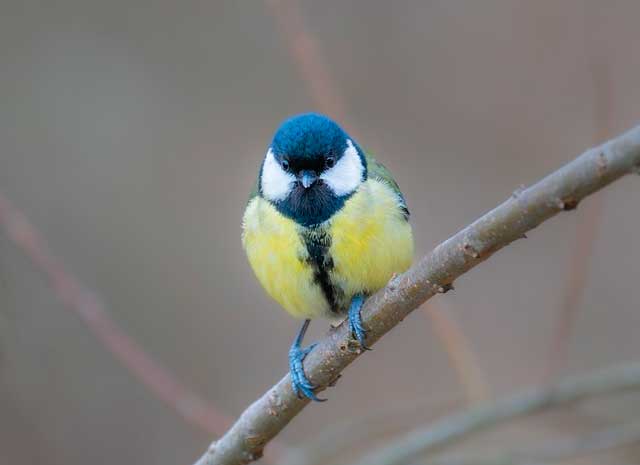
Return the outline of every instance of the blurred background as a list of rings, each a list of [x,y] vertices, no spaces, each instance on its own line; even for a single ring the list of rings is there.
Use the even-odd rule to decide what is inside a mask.
[[[3,231],[0,235],[0,464],[76,464],[95,463],[186,464],[196,460],[219,430],[287,372],[287,349],[299,325],[269,300],[252,274],[240,245],[240,220],[263,154],[279,121],[294,113],[313,110],[329,113],[392,170],[408,199],[419,257],[524,185],[529,185],[593,145],[634,125],[640,116],[640,3],[632,0],[596,1],[322,1],[61,1],[3,0],[0,18],[0,192],[25,214],[67,270],[100,299],[110,320],[79,318],[78,302],[61,300],[48,275]],[[640,357],[637,283],[640,269],[638,179],[626,178],[583,202],[577,210],[547,223],[456,282],[456,290],[418,310],[348,370],[323,405],[312,404],[278,437],[279,450],[307,444],[338,425],[384,411],[364,422],[383,436],[488,398],[496,398],[564,374],[579,373]],[[512,438],[525,444],[639,417],[640,397],[631,396],[613,406],[591,405],[533,419],[484,438],[480,448]],[[632,447],[574,463],[640,464],[640,447]],[[145,382],[121,362],[139,349],[167,372],[138,363],[151,378]],[[185,388],[216,412],[200,425],[195,412],[179,400]],[[313,322],[308,340],[324,335],[327,322]],[[363,444],[346,448],[342,458],[362,452]],[[128,335],[136,348],[112,335]]]

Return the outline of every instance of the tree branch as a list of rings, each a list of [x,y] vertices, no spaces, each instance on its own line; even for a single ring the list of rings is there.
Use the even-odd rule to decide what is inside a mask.
[[[640,388],[640,364],[630,364],[610,367],[588,375],[568,378],[546,388],[533,388],[503,400],[451,416],[426,427],[413,431],[388,445],[378,448],[356,463],[358,465],[401,465],[417,459],[425,454],[435,452],[442,447],[471,433],[494,426],[502,422],[549,408],[574,402],[590,397]]]
[[[466,465],[515,465],[556,463],[590,455],[603,453],[615,449],[636,445],[640,440],[640,423],[631,423],[606,428],[570,438],[549,441],[525,450],[506,450],[494,455],[483,457],[476,452],[461,456],[445,456],[428,462],[418,461],[414,465]]]
[[[629,173],[640,171],[640,125],[624,134],[598,147],[592,148],[576,159],[527,189],[518,191],[503,203],[442,243],[405,273],[392,279],[386,287],[367,300],[362,311],[364,323],[368,330],[368,343],[373,344],[414,310],[435,294],[445,292],[458,277],[487,259],[503,247],[520,238],[546,220],[563,211],[574,209],[583,198]],[[217,441],[213,442],[206,453],[197,461],[196,465],[229,465],[246,464],[260,457],[265,445],[279,433],[308,403],[308,399],[299,399],[292,390],[288,374],[259,399],[246,409],[229,431]],[[347,325],[341,324],[321,340],[305,361],[305,370],[312,383],[325,387],[335,382],[342,371],[360,355],[360,351],[353,347]]]

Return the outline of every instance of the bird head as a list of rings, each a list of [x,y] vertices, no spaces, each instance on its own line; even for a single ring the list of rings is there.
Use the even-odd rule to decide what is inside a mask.
[[[263,162],[260,175],[260,194],[277,208],[280,212],[305,226],[317,225],[327,220],[343,206],[345,202],[367,178],[366,158],[356,142],[339,126],[329,118],[321,115],[310,113],[295,116],[285,121],[277,130]]]

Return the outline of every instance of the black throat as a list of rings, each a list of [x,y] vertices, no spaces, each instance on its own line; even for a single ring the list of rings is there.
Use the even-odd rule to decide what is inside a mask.
[[[309,227],[318,225],[328,220],[338,211],[343,207],[345,202],[352,194],[341,196],[336,196],[330,188],[321,179],[306,190],[300,183],[296,183],[289,194],[284,200],[273,202],[274,205],[280,213],[292,219],[302,226]]]

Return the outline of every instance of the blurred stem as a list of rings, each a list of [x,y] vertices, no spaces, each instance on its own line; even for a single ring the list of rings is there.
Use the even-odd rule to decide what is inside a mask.
[[[597,232],[603,213],[603,199],[595,196],[580,214],[577,223],[569,261],[566,284],[560,308],[552,337],[551,349],[549,354],[546,378],[548,380],[552,379],[560,374],[567,364],[570,344],[577,317],[582,301],[594,248]]]
[[[567,281],[552,340],[546,375],[548,379],[558,375],[567,364],[572,333],[576,323],[577,314],[581,305],[587,280],[599,225],[602,219],[604,207],[602,197],[596,197],[591,200],[579,214],[570,256],[567,275]],[[592,40],[599,20],[590,6],[590,2],[584,2],[584,41],[587,57],[588,74],[591,78],[593,95],[593,144],[606,139],[611,134],[613,123],[612,93],[613,87],[608,55],[599,51],[600,44]]]
[[[634,445],[640,441],[640,422],[607,428],[569,439],[555,440],[527,450],[513,451],[506,451],[491,457],[479,458],[475,456],[457,457],[447,456],[425,463],[429,465],[515,465],[553,463],[573,459],[592,454],[608,451],[612,449]]]
[[[203,399],[180,382],[176,377],[144,351],[140,345],[123,331],[111,317],[106,308],[95,293],[83,287],[78,279],[69,272],[61,261],[52,254],[45,240],[21,211],[14,207],[4,195],[0,194],[0,227],[4,228],[8,238],[17,248],[21,250],[36,268],[43,273],[49,284],[65,307],[79,317],[104,348],[114,356],[128,371],[137,380],[155,396],[179,415],[189,424],[209,434],[219,435],[232,423],[232,419],[222,413],[212,404]],[[273,454],[284,453],[277,445]]]
[[[433,454],[443,447],[461,439],[474,432],[483,431],[500,423],[546,409],[600,395],[640,389],[640,364],[627,364],[608,368],[585,376],[568,378],[549,387],[531,389],[511,397],[455,415],[410,433],[386,446],[375,449],[355,464],[359,465],[401,465],[417,459],[426,454]]]
[[[437,306],[430,302],[423,306],[433,325],[434,332],[443,345],[458,378],[465,391],[467,400],[469,405],[474,405],[487,400],[490,396],[490,388],[485,374],[479,364],[476,354],[472,349],[470,341],[466,337],[445,301],[441,299]]]
[[[319,111],[326,114],[336,120],[344,123],[347,119],[346,107],[343,99],[332,80],[318,41],[310,32],[303,17],[298,0],[265,0],[275,19],[283,37],[290,55],[315,105]]]
[[[459,401],[442,401],[436,402],[432,400],[426,401],[417,400],[399,405],[395,402],[391,405],[380,407],[372,407],[376,410],[359,417],[347,419],[330,425],[322,430],[312,438],[303,442],[301,446],[291,449],[284,459],[281,465],[319,465],[337,461],[342,452],[357,445],[361,441],[370,441],[378,437],[408,430],[412,419],[415,425],[419,415],[422,422],[426,412],[429,419],[442,415],[446,412],[453,410],[456,405],[460,405]]]
[[[574,160],[530,187],[516,192],[506,201],[442,243],[403,274],[392,279],[386,287],[369,298],[362,309],[363,322],[368,331],[367,342],[372,345],[427,300],[437,294],[451,290],[454,280],[489,258],[499,250],[515,241],[545,221],[561,212],[575,209],[581,200],[627,174],[640,172],[640,125],[601,146],[590,149]],[[225,465],[246,464],[261,457],[264,448],[310,401],[296,396],[291,387],[290,377],[287,375],[245,410],[226,434],[211,444],[208,450],[196,463],[200,465]],[[342,324],[320,340],[305,360],[305,371],[310,381],[322,390],[336,382],[341,372],[362,353],[353,345],[348,325]]]

